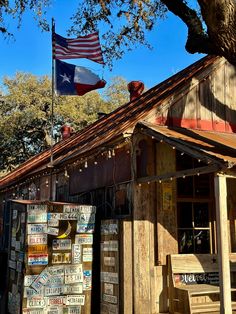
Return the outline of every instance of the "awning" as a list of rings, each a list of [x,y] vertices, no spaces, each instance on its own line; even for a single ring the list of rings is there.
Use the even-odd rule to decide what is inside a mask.
[[[189,176],[199,174],[215,172],[226,171],[236,165],[236,134],[223,133],[189,129],[174,127],[160,126],[145,122],[142,122],[137,125],[138,130],[143,134],[150,136],[161,142],[165,142],[174,148],[206,163],[206,166],[172,173],[167,173],[162,175],[140,178],[136,181],[140,183],[167,180],[173,178]]]

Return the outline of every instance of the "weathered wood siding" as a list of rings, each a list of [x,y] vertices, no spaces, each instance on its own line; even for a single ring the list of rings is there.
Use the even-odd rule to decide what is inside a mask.
[[[156,123],[174,126],[179,126],[188,128],[218,131],[225,132],[236,132],[236,103],[235,99],[236,89],[236,68],[221,58],[215,65],[208,69],[200,75],[193,78],[190,84],[179,90],[169,99],[164,102],[156,112]]]

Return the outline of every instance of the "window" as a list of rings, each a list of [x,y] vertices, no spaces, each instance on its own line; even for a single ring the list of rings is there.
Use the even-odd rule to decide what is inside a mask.
[[[178,239],[179,253],[211,253],[211,206],[212,202],[211,179],[211,174],[201,174],[177,179],[177,215]],[[184,155],[177,151],[176,160],[176,167],[178,171],[183,170],[196,168],[205,166],[205,164],[187,155]]]
[[[210,253],[210,236],[209,213],[209,204],[207,203],[181,202],[178,202],[177,206],[178,228],[178,233],[179,253]]]

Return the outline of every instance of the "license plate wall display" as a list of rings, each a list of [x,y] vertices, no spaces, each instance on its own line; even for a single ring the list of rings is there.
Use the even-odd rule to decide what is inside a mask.
[[[8,313],[13,314],[21,314],[21,301],[24,293],[23,289],[23,283],[24,279],[23,272],[23,264],[25,256],[25,244],[26,232],[25,211],[25,207],[19,206],[13,206],[11,202],[10,209],[10,229],[8,263]]]
[[[100,263],[101,271],[100,275],[101,285],[101,294],[100,313],[105,314],[119,314],[119,227],[118,220],[105,220],[101,222],[101,232],[100,255],[101,259]]]
[[[95,222],[96,209],[94,206],[73,204],[53,203],[43,204],[21,204],[20,211],[17,206],[13,207],[11,221],[11,234],[10,238],[11,242],[8,264],[9,270],[10,290],[8,294],[8,310],[10,314],[91,314],[92,267],[93,255],[93,237]]]

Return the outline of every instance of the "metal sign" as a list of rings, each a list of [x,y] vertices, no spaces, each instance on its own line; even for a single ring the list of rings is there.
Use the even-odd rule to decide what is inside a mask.
[[[64,285],[63,288],[63,294],[79,294],[83,293],[83,283],[75,283],[77,284],[69,285]]]
[[[104,251],[118,251],[118,241],[116,240],[112,240],[108,241],[105,241],[101,242],[101,250]]]
[[[81,262],[81,245],[79,244],[72,244],[72,263],[75,264],[80,264]]]
[[[92,262],[93,258],[93,252],[92,248],[83,248],[83,258],[82,256],[83,262]]]
[[[44,314],[44,309],[40,309],[39,307],[39,309],[35,309],[23,308],[23,314]]]
[[[93,243],[93,234],[76,234],[75,237],[75,244],[87,244],[92,245]]]
[[[67,253],[52,253],[52,264],[70,264],[71,262],[71,253],[69,252]]]
[[[28,264],[29,266],[40,265],[47,265],[48,263],[48,254],[29,254],[28,257]]]
[[[112,283],[117,284],[119,283],[118,274],[119,273],[107,272],[101,272],[101,281],[104,282]]]
[[[71,250],[71,239],[53,239],[52,244],[52,249],[55,250]]]
[[[83,273],[84,278],[83,283],[83,289],[86,290],[91,290],[92,288],[92,270],[84,270]]]
[[[24,278],[24,286],[26,287],[30,286],[33,282],[38,276],[39,275],[25,275]]]
[[[96,208],[95,206],[85,205],[78,205],[68,204],[63,206],[63,212],[67,213],[71,213],[75,212],[77,213],[92,214],[96,212]]]
[[[46,306],[46,301],[44,297],[34,297],[32,298],[27,298],[27,308],[42,308]]]
[[[65,296],[57,296],[53,297],[48,297],[48,306],[63,306],[65,303]]]
[[[63,276],[64,278],[64,265],[62,266],[53,266],[47,267],[47,270],[51,276]]]
[[[28,245],[31,246],[29,245],[43,244],[47,244],[47,234],[41,233],[43,234],[40,234],[28,235]]]
[[[104,256],[104,265],[107,266],[115,266],[115,260],[116,262],[115,257],[110,257]]]
[[[46,285],[50,278],[50,275],[46,267],[37,277],[31,284],[31,287],[37,291],[41,289],[44,285]]]
[[[45,210],[35,210],[37,211],[31,210],[33,211],[29,211],[27,217],[27,222],[30,223],[46,223],[47,221],[47,211]]]
[[[81,223],[95,223],[95,214],[88,214],[82,213],[78,215],[78,222]]]
[[[103,294],[103,301],[114,304],[117,304],[117,296],[107,295],[109,294]]]
[[[46,287],[45,288],[45,296],[54,296],[52,295],[56,296],[62,294],[63,294],[63,286],[48,286]]]
[[[58,275],[50,276],[48,281],[47,285],[52,286],[59,286],[64,284],[64,273],[63,271],[63,275]]]
[[[32,245],[28,246],[28,253],[31,254],[40,253],[47,254],[48,250],[48,248],[47,244],[41,244],[37,245]]]
[[[66,298],[66,305],[84,305],[85,301],[85,295],[67,295]]]
[[[94,232],[95,224],[93,223],[87,223],[89,224],[85,223],[86,224],[82,223],[79,223],[78,221],[77,226],[77,233],[92,233]]]
[[[77,306],[75,307],[68,307],[68,314],[81,314],[82,313],[81,310],[81,306]]]
[[[47,224],[28,224],[27,227],[27,231],[29,235],[34,234],[47,233]]]
[[[54,227],[48,227],[47,230],[47,234],[54,235],[54,236],[58,236],[59,232],[59,229]]]

